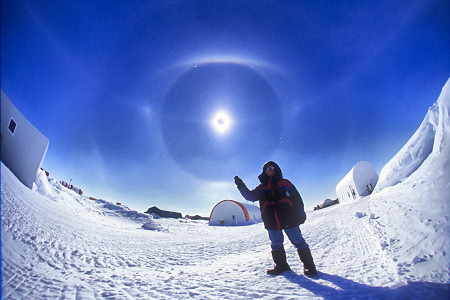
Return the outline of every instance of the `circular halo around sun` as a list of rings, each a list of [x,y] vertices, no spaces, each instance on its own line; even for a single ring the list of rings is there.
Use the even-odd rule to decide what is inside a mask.
[[[232,124],[229,114],[223,111],[220,111],[216,113],[212,119],[212,126],[214,130],[218,133],[222,134],[227,132],[230,128]]]
[[[229,180],[238,173],[244,175],[244,166],[258,166],[271,158],[279,145],[278,141],[282,126],[282,117],[279,100],[269,82],[251,66],[225,62],[221,63],[207,63],[194,66],[180,75],[167,92],[162,109],[161,128],[166,149],[175,162],[186,172],[198,178],[211,181],[220,180]]]

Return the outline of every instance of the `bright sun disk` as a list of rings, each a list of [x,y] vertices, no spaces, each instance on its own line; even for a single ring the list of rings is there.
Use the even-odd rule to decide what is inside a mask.
[[[228,114],[224,112],[218,112],[214,117],[212,120],[212,123],[213,127],[217,132],[222,133],[226,133],[229,128],[230,128],[231,124],[231,120]]]

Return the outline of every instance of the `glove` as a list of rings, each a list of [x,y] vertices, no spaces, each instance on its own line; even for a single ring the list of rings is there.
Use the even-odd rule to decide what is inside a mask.
[[[242,179],[237,176],[235,176],[234,179],[234,181],[238,189],[239,189],[245,186],[244,181],[243,183]]]

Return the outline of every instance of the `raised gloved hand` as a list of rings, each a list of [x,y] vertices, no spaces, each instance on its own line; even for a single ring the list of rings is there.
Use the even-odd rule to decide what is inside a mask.
[[[242,179],[237,176],[235,176],[234,179],[234,181],[238,189],[239,189],[245,186],[244,181],[243,183]]]

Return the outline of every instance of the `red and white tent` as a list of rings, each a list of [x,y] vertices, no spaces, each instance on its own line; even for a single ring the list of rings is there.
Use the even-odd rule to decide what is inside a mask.
[[[261,222],[262,221],[259,207],[254,205],[243,203],[238,202],[234,200],[224,200],[216,204],[212,210],[210,216],[209,225],[228,226],[237,226],[248,225]]]

